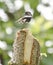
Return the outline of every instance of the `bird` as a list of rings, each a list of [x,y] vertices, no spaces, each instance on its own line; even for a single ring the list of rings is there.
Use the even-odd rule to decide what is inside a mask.
[[[19,23],[23,23],[21,24],[28,23],[31,21],[32,17],[32,16],[31,12],[27,11],[28,12],[25,12],[24,16],[17,20],[16,22]]]

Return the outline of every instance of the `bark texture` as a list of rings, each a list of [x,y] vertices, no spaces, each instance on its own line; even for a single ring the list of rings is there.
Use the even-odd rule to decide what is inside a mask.
[[[19,30],[16,35],[13,45],[13,54],[12,59],[7,63],[10,65],[39,65],[40,59],[40,46],[38,41],[36,41],[38,40],[34,38],[30,31],[26,29],[21,29],[23,30]]]

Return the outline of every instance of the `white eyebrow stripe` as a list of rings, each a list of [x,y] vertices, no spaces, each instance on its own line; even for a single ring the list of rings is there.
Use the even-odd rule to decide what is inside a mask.
[[[23,16],[26,17],[33,17],[31,16]]]

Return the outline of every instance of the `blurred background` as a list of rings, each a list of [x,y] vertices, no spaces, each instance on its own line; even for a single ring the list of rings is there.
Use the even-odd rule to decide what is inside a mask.
[[[25,11],[29,11],[33,14],[33,18],[29,24],[29,26],[28,26],[30,30],[34,36],[34,37],[38,39],[40,43],[41,53],[40,53],[42,57],[41,58],[40,65],[53,65],[53,0],[0,0],[0,65],[9,65],[7,64],[10,59],[12,56],[12,47],[14,40],[16,32],[16,31],[20,29],[23,25],[19,25],[19,24],[14,22],[17,20],[22,16],[23,16],[23,15]]]

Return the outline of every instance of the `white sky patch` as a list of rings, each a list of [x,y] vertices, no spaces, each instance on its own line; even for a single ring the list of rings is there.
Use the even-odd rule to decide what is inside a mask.
[[[51,7],[47,7],[41,4],[40,3],[37,7],[37,9],[41,14],[41,15],[45,17],[45,19],[49,20],[53,20],[53,11]]]
[[[53,0],[41,0],[42,3],[51,5],[52,7],[53,5]]]
[[[7,35],[8,34],[12,34],[12,28],[11,27],[7,27],[6,30]]]
[[[0,41],[0,48],[4,50],[8,49],[7,48],[7,43],[4,41]]]
[[[0,0],[0,2],[3,2],[3,0]]]
[[[15,9],[15,10],[19,10],[23,5],[23,1],[21,0],[16,0],[14,1]]]
[[[8,17],[4,10],[0,8],[0,19],[5,22],[9,21],[8,20]]]
[[[40,0],[42,1],[42,3],[46,4],[50,1],[48,0]]]
[[[37,9],[40,13],[42,9],[43,11],[43,6],[44,5],[40,4],[37,6]]]
[[[48,20],[53,20],[53,15],[51,7],[46,7],[42,10],[41,14]]]
[[[52,54],[53,52],[53,48],[48,48],[47,51],[48,53]]]
[[[53,0],[49,0],[50,7],[51,6],[53,6]]]
[[[45,46],[50,47],[53,45],[52,41],[46,41],[45,44]]]
[[[12,51],[9,51],[8,54],[12,59]]]
[[[12,0],[4,0],[4,1],[7,6],[9,10],[9,12],[14,13],[15,11],[14,4],[10,1]]]
[[[32,16],[34,12],[33,9],[32,10],[29,4],[30,3],[25,3],[24,6],[25,11],[27,11],[31,12]]]

